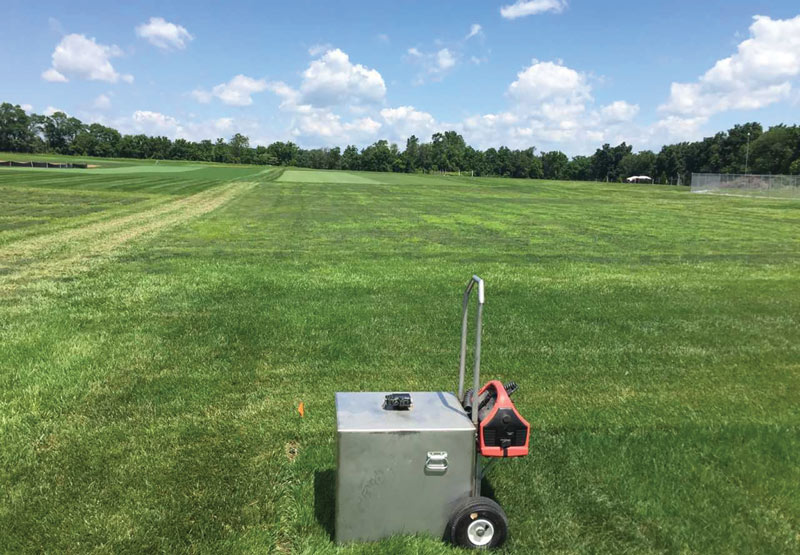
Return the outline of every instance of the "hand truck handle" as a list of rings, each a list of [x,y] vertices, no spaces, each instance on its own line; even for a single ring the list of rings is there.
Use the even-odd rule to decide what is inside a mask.
[[[478,287],[478,304],[476,320],[476,332],[473,375],[473,401],[472,422],[477,426],[478,418],[477,401],[480,384],[480,368],[482,321],[482,315],[485,298],[484,291],[484,282],[480,277],[473,275],[468,284],[464,293],[462,308],[462,323],[458,396],[460,402],[464,402],[464,389],[468,325],[468,307],[470,295],[476,283]]]

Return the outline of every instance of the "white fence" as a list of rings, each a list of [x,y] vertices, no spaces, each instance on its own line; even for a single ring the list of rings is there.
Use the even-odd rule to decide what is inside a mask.
[[[800,198],[800,176],[773,175],[733,174],[722,174],[692,173],[691,192],[696,193],[720,194],[744,196],[794,198]]]

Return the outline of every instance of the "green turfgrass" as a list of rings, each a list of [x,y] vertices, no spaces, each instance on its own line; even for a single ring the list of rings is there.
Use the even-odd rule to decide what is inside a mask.
[[[517,380],[516,405],[532,424],[531,457],[498,463],[489,476],[490,487],[511,518],[510,552],[798,552],[800,527],[798,399],[800,395],[800,203],[697,195],[669,187],[558,183],[357,173],[374,184],[276,182],[277,171],[240,175],[212,169],[201,186],[186,186],[194,172],[97,180],[91,175],[0,173],[0,401],[0,538],[6,551],[185,551],[336,552],[330,538],[335,390],[415,390],[455,388],[461,292],[470,274],[478,273],[488,281],[483,351],[484,377]],[[119,242],[160,217],[147,215],[224,189],[234,194],[216,209]],[[449,549],[430,538],[397,538],[341,552],[440,553]],[[62,240],[73,229],[80,240]]]
[[[151,193],[175,195],[192,194],[208,188],[227,180],[245,178],[269,171],[262,166],[226,167],[215,167],[195,165],[155,165],[149,164],[89,169],[23,168],[0,167],[0,183],[10,187],[19,186],[26,190],[33,188],[55,188],[59,190],[72,189],[79,191],[95,191]]]
[[[381,181],[365,177],[364,172],[352,173],[354,172],[315,170],[285,170],[277,180],[281,182],[309,183],[324,183],[341,184],[345,183],[356,184],[379,184]]]
[[[99,168],[116,168],[134,166],[147,167],[151,166],[166,167],[195,166],[222,168],[242,168],[242,165],[211,162],[175,160],[139,159],[129,158],[96,158],[80,156],[53,154],[39,154],[8,152],[0,152],[0,160],[9,160],[21,162],[35,161],[52,162],[70,162],[85,163],[95,165]]]

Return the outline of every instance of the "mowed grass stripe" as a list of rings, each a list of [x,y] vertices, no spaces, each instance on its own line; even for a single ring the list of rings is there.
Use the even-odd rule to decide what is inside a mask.
[[[126,216],[111,219],[74,229],[62,231],[7,245],[0,249],[0,272],[0,290],[12,288],[21,282],[39,279],[50,279],[85,270],[106,258],[122,245],[145,234],[159,231],[212,211],[255,186],[254,182],[234,182],[207,191],[161,204],[149,209]]]
[[[16,186],[0,186],[0,246],[12,242],[35,236],[49,233],[143,210],[174,199],[172,196],[98,191],[78,191],[74,190],[29,188]]]
[[[175,166],[136,165],[123,168],[125,172],[118,173],[113,169],[79,170],[19,169],[15,171],[7,171],[15,168],[0,168],[0,185],[23,185],[27,187],[53,187],[86,190],[153,193],[175,195],[193,194],[227,181],[246,179],[257,175],[263,171],[263,167],[225,167],[221,168],[192,166],[189,171],[173,171]]]
[[[23,169],[17,172],[0,172],[0,246],[15,241],[107,219],[113,215],[126,214],[151,208],[180,196],[195,194],[234,179],[245,179],[265,172],[264,167],[212,168],[193,169],[199,166],[177,166],[188,167],[193,170],[166,175],[151,172],[121,176],[110,175],[101,170],[88,170],[92,175],[79,175],[66,170],[35,172]],[[128,166],[128,170],[169,169],[168,165],[153,166],[140,164]]]
[[[298,170],[286,170],[278,177],[277,181],[282,182],[307,183],[356,184],[380,184],[381,180],[377,178],[366,177],[363,175],[348,172],[328,170],[310,170],[306,171]]]

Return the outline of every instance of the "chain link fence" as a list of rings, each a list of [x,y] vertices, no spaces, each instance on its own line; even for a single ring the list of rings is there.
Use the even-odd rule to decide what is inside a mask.
[[[769,175],[692,173],[691,192],[696,193],[720,194],[761,197],[800,198],[800,175]]]

